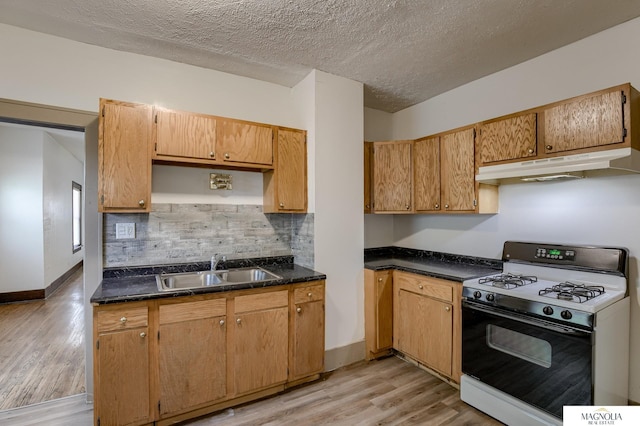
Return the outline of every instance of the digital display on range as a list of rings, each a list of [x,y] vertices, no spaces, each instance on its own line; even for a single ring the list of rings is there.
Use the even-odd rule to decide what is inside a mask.
[[[536,258],[541,258],[545,259],[558,260],[571,261],[575,260],[575,250],[563,250],[552,248],[546,248],[538,247],[536,253]]]

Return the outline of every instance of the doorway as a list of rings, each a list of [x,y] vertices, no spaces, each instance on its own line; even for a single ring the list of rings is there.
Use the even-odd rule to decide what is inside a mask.
[[[79,339],[77,329],[63,346],[75,346],[84,357],[84,373],[67,381],[81,383],[79,389],[84,389],[87,402],[93,402],[92,357],[92,314],[89,299],[101,281],[102,273],[102,217],[97,211],[97,142],[98,136],[97,113],[11,100],[0,99],[0,122],[12,123],[85,132],[83,139],[85,151],[83,197],[83,221],[81,227],[83,260],[82,269],[78,270],[61,285],[58,292],[54,292],[51,301],[59,291],[62,299],[73,300],[83,309],[75,310],[76,322],[80,321],[83,326],[83,339]],[[53,350],[50,346],[40,347],[36,344],[25,356],[27,363],[33,363],[37,350]],[[31,320],[44,327],[48,326],[48,319],[24,318],[27,322]],[[40,373],[54,372],[56,366],[52,365]],[[39,302],[29,302],[25,304],[34,304]],[[2,346],[8,342],[0,342]]]

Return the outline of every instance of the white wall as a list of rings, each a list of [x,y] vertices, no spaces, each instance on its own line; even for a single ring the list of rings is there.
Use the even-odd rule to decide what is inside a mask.
[[[638,274],[638,257],[640,253],[640,229],[637,224],[640,211],[640,175],[600,176],[577,181],[565,182],[503,185],[500,189],[500,214],[492,216],[465,216],[423,215],[394,217],[394,239],[396,245],[432,250],[496,258],[500,258],[503,241],[511,239],[620,246],[627,247],[631,252],[630,279],[630,294],[636,303],[640,285]],[[640,88],[640,55],[633,53],[638,51],[637,42],[640,38],[640,19],[635,19],[550,53],[460,87],[430,100],[394,114],[393,121],[393,139],[419,137],[627,82]],[[640,306],[632,303],[630,360],[637,360],[640,356]],[[640,364],[634,361],[630,366],[630,400],[640,402]]]
[[[364,231],[362,210],[363,200],[363,152],[362,148],[363,134],[363,84],[315,70],[316,87],[315,92],[315,217],[315,268],[327,274],[326,317],[326,349],[345,346],[364,339],[363,290],[363,253]]]
[[[77,183],[84,187],[84,164],[81,162],[47,133],[43,132],[44,143],[43,156],[43,217],[44,239],[44,286],[48,286],[78,263],[83,260],[83,249],[74,253],[72,247],[72,181]]]
[[[0,293],[44,289],[43,205],[42,188],[43,176],[43,135],[41,131],[20,129],[21,128],[0,126],[0,272]]]

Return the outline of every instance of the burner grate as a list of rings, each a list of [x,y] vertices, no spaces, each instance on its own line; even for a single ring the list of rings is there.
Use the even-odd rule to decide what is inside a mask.
[[[573,301],[579,303],[583,303],[605,293],[604,287],[595,285],[587,285],[580,283],[574,283],[566,281],[544,289],[539,291],[539,295],[551,297],[556,296],[558,300]]]
[[[484,284],[489,285],[500,288],[511,289],[526,285],[537,281],[537,277],[533,276],[528,276],[517,274],[509,273],[493,276],[479,279],[479,284]]]

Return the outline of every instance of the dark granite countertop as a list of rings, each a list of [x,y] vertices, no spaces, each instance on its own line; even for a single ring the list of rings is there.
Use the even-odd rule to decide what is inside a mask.
[[[326,279],[326,275],[298,265],[294,264],[292,255],[280,257],[238,260],[232,260],[221,264],[218,269],[222,269],[255,266],[259,266],[283,278],[278,280],[262,283],[255,283],[219,285],[194,289],[185,289],[170,291],[160,291],[157,287],[155,275],[159,273],[169,273],[190,272],[210,269],[208,262],[198,263],[163,265],[147,267],[119,268],[106,269],[103,274],[103,280],[90,299],[91,303],[101,304],[138,301],[162,298],[167,298],[209,293],[255,288],[259,288],[320,280]]]
[[[364,268],[374,270],[383,270],[394,269],[460,282],[470,279],[497,273],[502,270],[502,261],[500,260],[420,250],[392,246],[388,247],[365,249],[364,260]]]

